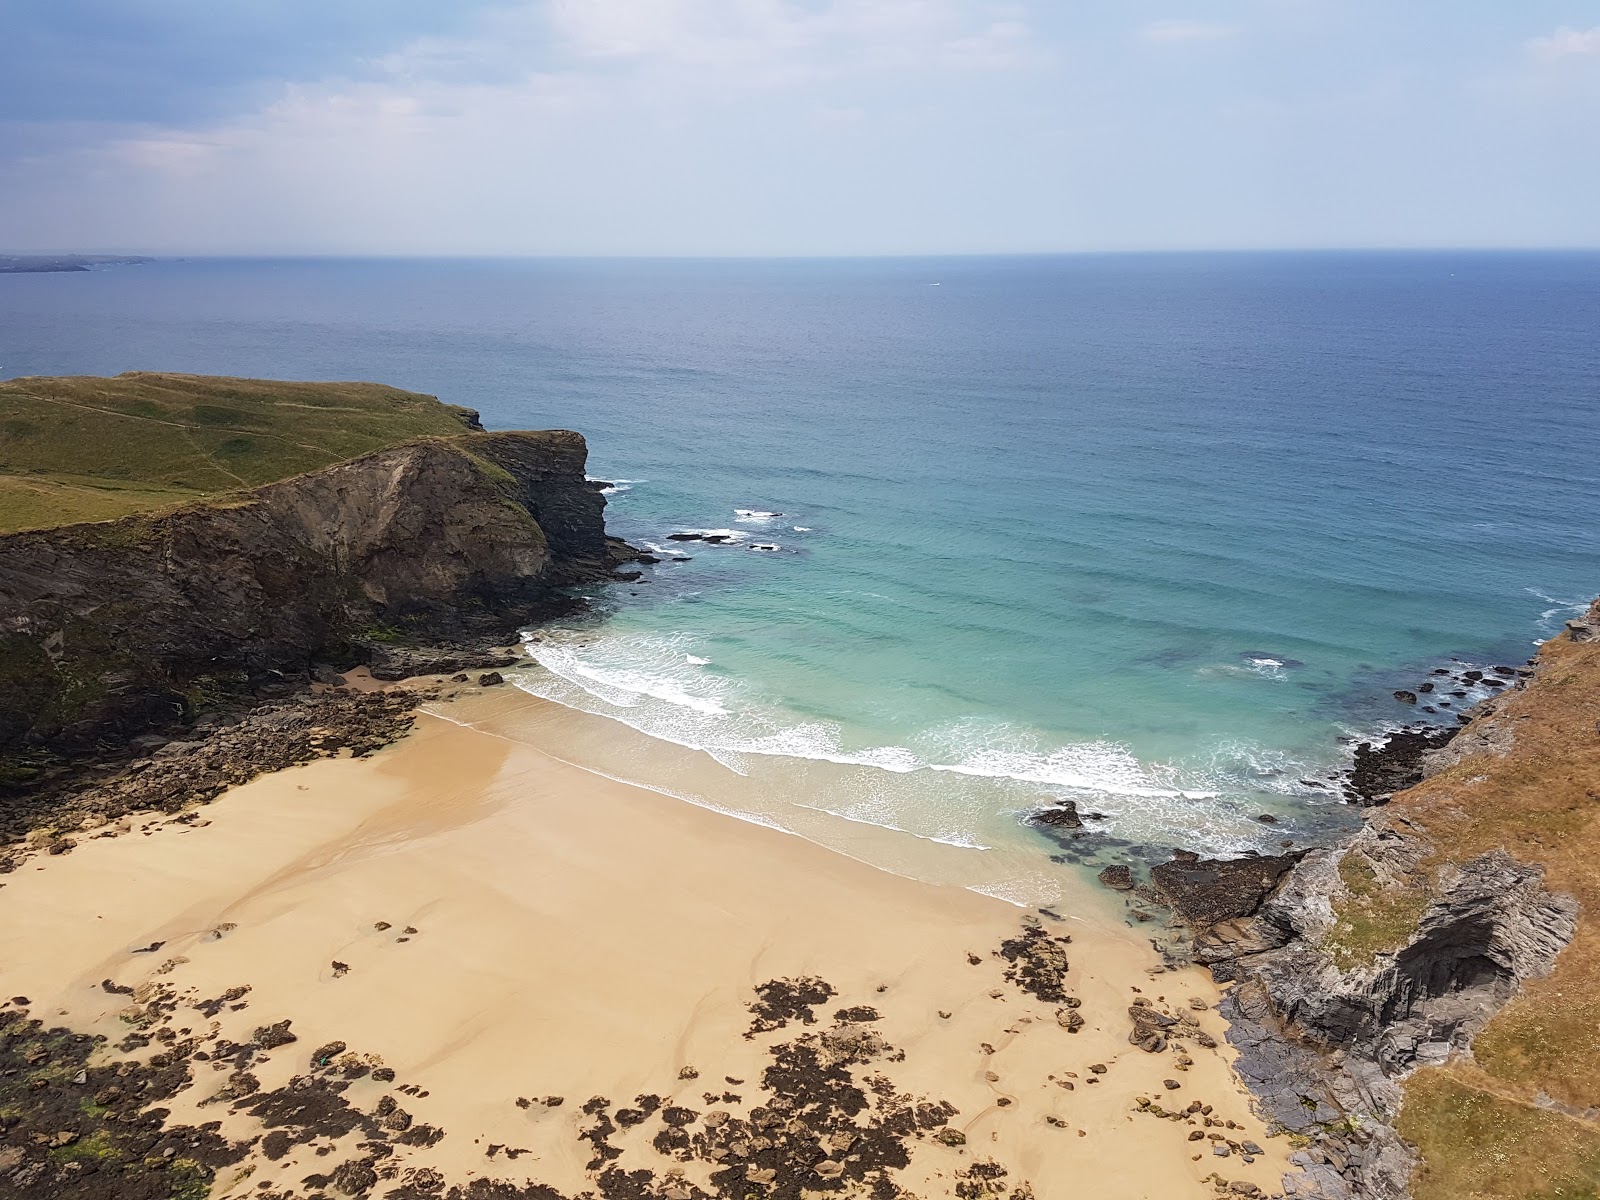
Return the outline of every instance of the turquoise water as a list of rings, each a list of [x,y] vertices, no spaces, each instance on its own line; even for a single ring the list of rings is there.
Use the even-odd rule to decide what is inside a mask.
[[[796,803],[958,844],[988,844],[1049,797],[1072,797],[1127,840],[1216,850],[1269,845],[1343,820],[1345,810],[1305,782],[1341,765],[1340,738],[1413,716],[1389,697],[1442,661],[1517,662],[1600,586],[1600,255],[1399,253],[770,262],[580,262],[196,261],[81,275],[0,277],[0,375],[143,369],[384,381],[480,408],[490,427],[569,426],[589,435],[592,475],[614,481],[609,520],[626,537],[693,556],[602,594],[597,618],[540,636],[534,691],[706,753]],[[664,540],[680,530],[727,530],[722,547]],[[1250,818],[1266,810],[1286,822],[1271,832]]]

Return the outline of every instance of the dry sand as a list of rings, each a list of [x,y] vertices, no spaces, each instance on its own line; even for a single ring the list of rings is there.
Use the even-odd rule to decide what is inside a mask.
[[[395,1147],[370,1194],[428,1195],[433,1168],[452,1186],[483,1178],[548,1184],[564,1195],[598,1191],[585,1100],[606,1097],[609,1115],[647,1094],[694,1111],[693,1134],[713,1109],[739,1121],[773,1098],[762,1086],[776,1046],[837,1028],[836,1010],[868,1006],[832,1045],[857,1083],[881,1076],[880,1094],[948,1102],[965,1144],[945,1145],[932,1126],[902,1136],[911,1161],[886,1175],[918,1197],[987,1195],[1157,1200],[1213,1194],[1212,1173],[1278,1193],[1287,1139],[1269,1139],[1218,1051],[1187,1039],[1156,1055],[1130,1045],[1128,1007],[1138,994],[1194,1020],[1216,1038],[1215,990],[1203,971],[1157,972],[1157,955],[1097,897],[1038,926],[1050,938],[1069,933],[1067,990],[1081,1000],[1082,1031],[1062,1028],[1068,1009],[1021,991],[996,950],[1023,929],[1024,911],[970,890],[909,880],[795,837],[599,777],[479,729],[424,716],[411,738],[367,760],[331,759],[265,777],[229,792],[187,825],[156,817],[115,838],[87,839],[68,856],[35,858],[0,885],[0,996],[27,995],[34,1017],[120,1041],[140,1011],[101,982],[136,988],[140,1005],[168,990],[181,1001],[167,1024],[240,1041],[286,1017],[299,1040],[258,1057],[251,1069],[267,1093],[307,1070],[312,1049],[338,1040],[398,1073],[393,1083],[357,1077],[343,1097],[368,1112],[388,1094],[417,1122],[445,1131],[435,1145]],[[764,1195],[827,1186],[828,1173],[718,1191],[711,1175],[733,1164],[655,1150],[659,1115],[609,1137],[620,1168],[654,1173],[639,1195]],[[309,1138],[272,1161],[261,1143],[241,1165],[222,1170],[212,1196],[316,1195],[302,1180],[359,1153],[353,1135]],[[747,1037],[757,984],[805,976],[824,980],[837,994],[815,1007],[816,1019]],[[208,1100],[229,1078],[221,1064],[196,1061],[194,1085],[168,1104],[174,1121],[222,1120],[226,1135],[250,1139],[266,1132],[257,1119]],[[1173,1108],[1205,1102],[1217,1127],[1138,1111],[1139,1095]],[[1195,1130],[1265,1147],[1250,1165],[1188,1138]],[[248,984],[249,993],[211,1021],[187,1005]],[[850,1183],[825,1195],[868,1195],[865,1183]],[[874,1109],[850,1119],[867,1129]]]

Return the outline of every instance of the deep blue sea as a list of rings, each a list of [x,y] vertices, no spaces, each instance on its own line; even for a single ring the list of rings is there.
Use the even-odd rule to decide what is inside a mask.
[[[80,274],[0,276],[0,376],[150,369],[292,378],[377,380],[481,409],[489,427],[569,427],[588,435],[592,475],[616,482],[608,514],[617,533],[689,555],[601,596],[597,617],[542,635],[534,691],[712,756],[726,773],[782,801],[955,844],[990,844],[1042,800],[1070,796],[1129,840],[1216,850],[1260,845],[1340,818],[1328,792],[1303,784],[1340,766],[1346,737],[1414,716],[1390,697],[1442,662],[1519,662],[1600,586],[1600,255],[1519,253],[1277,253],[807,261],[178,261]],[[665,541],[671,532],[722,530],[733,539],[722,546]],[[599,767],[653,783],[645,756]],[[1266,810],[1285,823],[1271,831],[1251,818]]]

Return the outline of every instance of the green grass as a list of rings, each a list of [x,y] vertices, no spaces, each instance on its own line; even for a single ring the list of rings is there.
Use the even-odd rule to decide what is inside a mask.
[[[1422,1070],[1407,1083],[1405,1103],[1398,1123],[1399,1133],[1418,1147],[1423,1165],[1411,1181],[1414,1200],[1600,1200],[1600,1137],[1591,1124],[1477,1087],[1469,1067]]]
[[[1368,861],[1355,853],[1345,853],[1338,865],[1338,871],[1349,897],[1334,904],[1335,925],[1324,941],[1324,948],[1341,970],[1349,970],[1369,966],[1379,953],[1391,953],[1403,947],[1414,934],[1419,920],[1431,901],[1421,880],[1407,880],[1403,886],[1389,886],[1379,879]]]
[[[0,383],[0,533],[79,522],[109,520],[135,513],[166,509],[210,495],[268,483],[418,437],[464,433],[462,411],[428,396],[370,383],[301,383],[135,372],[113,377],[25,377]]]

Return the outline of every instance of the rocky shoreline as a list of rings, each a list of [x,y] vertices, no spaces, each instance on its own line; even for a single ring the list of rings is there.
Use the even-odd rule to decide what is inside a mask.
[[[1477,755],[1504,756],[1515,751],[1511,727],[1497,719],[1512,695],[1539,684],[1543,665],[1537,657],[1529,668],[1492,668],[1493,694],[1462,714],[1460,727],[1406,728],[1358,746],[1343,785],[1349,801],[1374,810],[1358,830],[1335,845],[1270,856],[1211,861],[1181,851],[1140,885],[1126,868],[1102,871],[1102,882],[1170,916],[1164,948],[1170,961],[1204,964],[1227,989],[1221,1010],[1229,1021],[1228,1038],[1240,1053],[1235,1067],[1273,1123],[1304,1141],[1294,1160],[1301,1173],[1284,1177],[1285,1194],[1316,1200],[1406,1200],[1420,1162],[1415,1148],[1396,1129],[1405,1077],[1418,1068],[1471,1054],[1474,1037],[1527,981],[1549,974],[1576,930],[1580,906],[1573,897],[1548,890],[1542,870],[1498,848],[1440,867],[1428,830],[1384,808],[1395,796]],[[1350,944],[1371,931],[1352,926],[1351,903],[1434,873],[1440,881],[1425,899],[1381,911],[1394,927],[1380,931],[1394,947],[1369,954]],[[1580,643],[1600,639],[1599,601],[1584,619],[1570,623],[1560,639]],[[1402,703],[1415,703],[1415,695],[1396,693]]]

